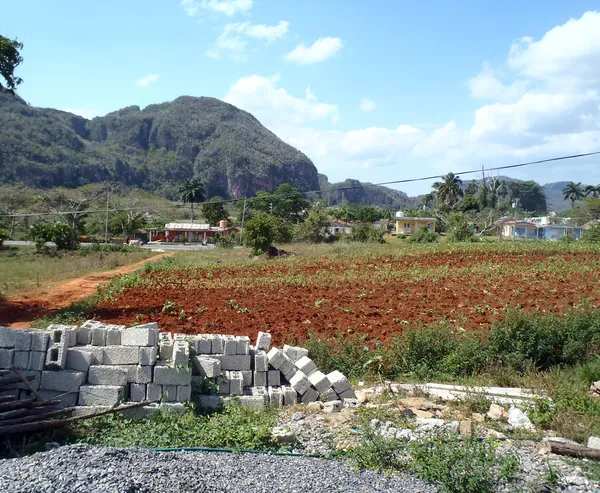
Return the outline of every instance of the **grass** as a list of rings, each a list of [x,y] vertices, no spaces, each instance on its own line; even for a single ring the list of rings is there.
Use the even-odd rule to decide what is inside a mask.
[[[35,253],[35,249],[31,247],[8,247],[0,250],[0,296],[13,296],[22,292],[38,289],[45,289],[57,283],[91,273],[109,270],[140,261],[153,255],[149,250],[137,250],[126,249],[122,251],[97,251],[85,248],[74,252],[58,253],[52,256]]]

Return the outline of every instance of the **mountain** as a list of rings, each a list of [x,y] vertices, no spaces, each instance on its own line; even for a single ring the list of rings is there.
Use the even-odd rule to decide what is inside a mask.
[[[33,107],[17,96],[2,92],[0,98],[0,183],[19,183],[38,188],[49,188],[57,186],[74,187],[107,180],[118,181],[175,199],[178,195],[177,190],[182,181],[197,174],[204,183],[207,195],[235,198],[251,195],[260,190],[273,191],[280,183],[289,183],[302,190],[318,189],[317,169],[307,156],[279,139],[250,114],[215,98],[182,96],[168,103],[151,105],[143,109],[133,106],[90,120],[59,110]]]

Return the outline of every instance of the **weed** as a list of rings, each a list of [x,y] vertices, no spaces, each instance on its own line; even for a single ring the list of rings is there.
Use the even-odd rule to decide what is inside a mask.
[[[179,309],[178,303],[173,301],[165,300],[165,301],[161,310],[162,313],[168,314],[172,314],[176,313]]]

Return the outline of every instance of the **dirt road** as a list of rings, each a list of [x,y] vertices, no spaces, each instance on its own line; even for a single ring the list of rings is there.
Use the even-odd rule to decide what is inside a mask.
[[[36,291],[5,299],[0,301],[0,325],[22,328],[28,328],[33,320],[50,315],[69,306],[76,301],[83,299],[95,293],[98,287],[106,284],[118,276],[138,270],[147,262],[157,260],[163,257],[173,255],[173,253],[165,253],[150,257],[140,262],[123,266],[113,270],[91,274],[76,278],[42,291]]]

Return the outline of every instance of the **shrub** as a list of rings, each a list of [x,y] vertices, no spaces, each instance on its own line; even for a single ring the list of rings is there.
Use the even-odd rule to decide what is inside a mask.
[[[600,224],[599,224],[589,229],[584,232],[582,236],[581,241],[588,243],[595,243],[600,244]]]
[[[253,213],[252,218],[247,222],[243,234],[243,238],[246,245],[250,246],[254,255],[259,255],[269,250],[272,246],[274,242],[283,243],[291,241],[292,237],[292,230],[290,224],[275,216],[261,212]]]
[[[354,227],[349,234],[345,236],[346,240],[352,242],[375,243],[385,243],[385,240],[383,238],[383,232],[375,227],[371,223],[363,222]]]
[[[3,246],[3,242],[8,239],[9,239],[9,232],[5,229],[0,227],[0,250]]]
[[[475,239],[472,229],[463,213],[459,212],[455,212],[449,215],[447,226],[447,233],[448,241],[453,242],[465,242],[474,241]]]
[[[45,251],[45,242],[54,242],[58,250],[73,250],[77,248],[77,238],[75,232],[72,227],[64,223],[51,223],[41,222],[32,226],[30,229],[29,235],[34,242],[37,251]]]
[[[216,245],[221,248],[230,249],[234,248],[235,242],[235,238],[231,235],[217,235],[216,241]]]
[[[417,243],[434,243],[438,242],[439,235],[433,231],[429,231],[426,227],[422,227],[417,230],[417,232],[412,235],[408,237],[407,241]]]
[[[295,240],[313,243],[321,243],[329,240],[329,235],[327,228],[329,224],[329,218],[323,206],[317,204],[309,213],[305,221],[297,225],[295,235]]]

